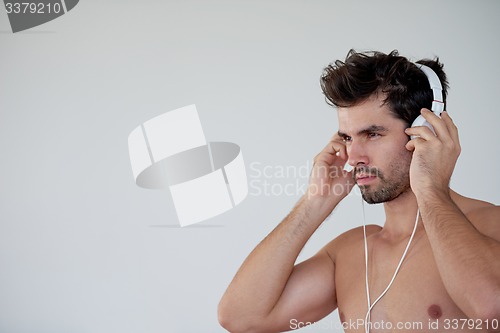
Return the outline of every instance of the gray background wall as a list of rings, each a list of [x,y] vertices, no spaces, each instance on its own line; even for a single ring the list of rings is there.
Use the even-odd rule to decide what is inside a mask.
[[[336,112],[325,104],[317,82],[323,67],[336,59],[343,58],[349,49],[390,51],[394,48],[414,60],[438,55],[445,64],[451,84],[448,109],[459,127],[463,149],[451,186],[463,194],[499,204],[498,142],[500,70],[497,59],[500,52],[500,2],[496,1],[286,1],[103,1],[85,0],[63,17],[22,33],[12,34],[4,10],[0,16],[0,332],[125,332],[223,332],[216,320],[216,304],[245,256],[289,212],[307,181],[307,173],[282,178],[277,174],[259,177],[258,171],[278,172],[284,167],[304,169],[337,128]],[[169,192],[139,189],[133,182],[126,139],[130,131],[142,122],[167,111],[195,102],[208,140],[236,142],[241,146],[253,190],[244,202],[231,211],[189,228],[179,228]],[[339,233],[361,223],[360,196],[354,191],[309,241],[298,260],[306,259]],[[383,223],[382,206],[369,206],[369,223]],[[275,194],[256,193],[264,188],[264,180],[274,187]],[[324,320],[329,326],[338,322],[336,311]],[[288,184],[293,193],[279,195],[278,190]]]

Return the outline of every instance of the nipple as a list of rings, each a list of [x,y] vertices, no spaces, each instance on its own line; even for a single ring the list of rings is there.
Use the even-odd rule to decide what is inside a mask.
[[[428,309],[428,313],[431,318],[436,319],[440,318],[442,315],[442,311],[439,305],[433,304]]]

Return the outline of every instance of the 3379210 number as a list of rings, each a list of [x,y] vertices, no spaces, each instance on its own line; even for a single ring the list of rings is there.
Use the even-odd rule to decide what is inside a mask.
[[[443,323],[443,328],[446,330],[460,330],[467,329],[492,330],[490,329],[496,330],[500,327],[500,323],[498,319],[489,320],[473,319],[445,319]]]
[[[57,14],[61,12],[62,8],[61,3],[46,3],[24,2],[14,2],[12,3],[5,3],[5,6],[7,14],[13,14],[11,13],[18,14],[50,14],[54,13]]]

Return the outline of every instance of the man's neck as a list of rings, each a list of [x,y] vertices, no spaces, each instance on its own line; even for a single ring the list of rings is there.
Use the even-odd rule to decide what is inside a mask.
[[[400,195],[395,199],[384,203],[384,207],[386,218],[381,234],[386,238],[395,241],[409,237],[412,233],[417,215],[418,207],[416,197],[410,188],[408,190]],[[420,220],[417,233],[424,228]]]

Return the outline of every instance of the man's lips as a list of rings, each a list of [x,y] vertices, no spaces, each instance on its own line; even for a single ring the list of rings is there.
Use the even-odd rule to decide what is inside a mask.
[[[356,183],[359,185],[364,185],[376,179],[377,177],[373,175],[365,174],[359,174],[361,175],[356,175]]]
[[[371,174],[365,174],[359,173],[355,175],[356,179],[361,179],[371,177],[376,177],[375,175]]]

